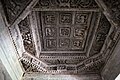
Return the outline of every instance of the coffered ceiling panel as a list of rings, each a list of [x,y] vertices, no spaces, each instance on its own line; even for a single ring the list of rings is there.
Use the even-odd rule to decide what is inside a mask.
[[[89,26],[91,19],[91,14],[92,16],[91,12],[40,12],[39,14],[41,21],[40,23],[43,25],[40,26],[41,30],[42,38],[41,44],[42,42],[42,51],[83,51],[85,46],[86,41],[88,32],[89,30]]]
[[[30,13],[19,22],[14,28],[18,28],[16,32],[21,35],[22,43],[23,48],[24,46],[24,51],[20,57],[19,59],[23,66],[26,72],[36,72],[54,74],[61,74],[92,73],[97,73],[101,70],[104,65],[105,61],[105,55],[104,51],[105,51],[104,47],[106,40],[108,40],[109,33],[111,26],[111,25],[106,17],[98,6],[94,0],[39,0],[34,4],[34,8],[33,6],[29,8]],[[9,0],[7,0],[11,2],[13,1]],[[10,32],[13,34],[15,33]]]

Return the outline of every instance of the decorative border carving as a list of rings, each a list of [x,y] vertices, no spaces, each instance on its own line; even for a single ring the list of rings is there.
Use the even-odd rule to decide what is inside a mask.
[[[64,0],[66,1],[60,0],[48,0],[42,1],[44,0],[39,0],[39,1],[35,6],[34,8],[44,8],[42,9],[49,8],[75,8],[88,9],[92,9],[90,8],[94,9],[99,7],[98,6],[94,0],[90,1],[92,0],[84,0],[86,1],[82,0],[78,0],[80,1],[74,0]]]

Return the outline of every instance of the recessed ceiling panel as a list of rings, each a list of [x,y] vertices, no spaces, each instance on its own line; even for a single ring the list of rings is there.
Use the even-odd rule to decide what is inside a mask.
[[[39,34],[43,34],[42,37],[42,41],[40,41],[44,44],[40,46],[42,46],[42,51],[74,51],[78,50],[76,51],[84,50],[85,44],[87,37],[88,32],[90,27],[89,25],[92,18],[91,17],[92,13],[90,12],[40,12],[41,33]]]

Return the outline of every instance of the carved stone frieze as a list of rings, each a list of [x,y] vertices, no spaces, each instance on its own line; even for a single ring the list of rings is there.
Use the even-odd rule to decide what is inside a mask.
[[[79,63],[84,60],[86,59],[42,59],[45,63],[50,65],[63,64],[73,64],[74,65]]]
[[[39,1],[34,8],[85,8],[89,9],[94,8],[92,9],[97,8],[98,8],[98,7],[94,0],[48,0],[42,1],[44,0],[39,0]]]
[[[20,58],[21,63],[22,61],[23,67],[24,67],[26,71],[31,72],[42,72],[44,73],[57,74],[55,73],[59,74],[64,73],[62,74],[67,73],[68,73],[72,71],[73,74],[79,72],[80,71],[84,71],[81,73],[86,72],[98,72],[102,67],[103,64],[104,66],[104,54],[100,54],[96,56],[91,57],[80,62],[77,62],[77,64],[71,64],[73,63],[67,64],[67,60],[63,59],[65,60],[61,59],[63,60],[56,60],[55,62],[50,60],[48,62],[50,62],[48,63],[53,62],[53,64],[47,64],[49,65],[44,64],[47,63],[44,61],[45,63],[44,63],[41,61],[35,58],[30,56],[31,55],[24,54],[22,58]],[[78,72],[74,72],[75,71],[76,71]]]
[[[31,27],[30,21],[28,17],[27,17],[19,23],[18,26],[23,40],[23,44],[26,51],[31,54],[35,55],[36,54],[35,47],[33,40],[32,32],[30,27]]]

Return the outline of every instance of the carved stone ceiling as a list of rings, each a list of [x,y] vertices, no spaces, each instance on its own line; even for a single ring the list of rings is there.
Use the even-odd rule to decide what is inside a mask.
[[[12,32],[12,29],[16,31],[16,34],[20,36],[21,44],[23,45],[18,46],[17,40],[13,37],[15,44],[19,54],[21,54],[20,58],[19,56],[19,61],[21,62],[23,67],[26,72],[36,72],[54,74],[62,74],[93,73],[99,73],[104,65],[105,64],[106,52],[105,54],[106,49],[104,48],[105,44],[105,43],[108,39],[109,33],[111,26],[111,25],[97,4],[94,0],[36,0],[34,6],[30,7],[29,10],[30,11],[28,15],[22,19],[19,23],[14,26],[14,28],[10,28],[12,35],[16,35]],[[3,7],[5,10],[5,12],[8,24],[12,24],[17,18],[24,9],[32,0],[3,0]],[[23,51],[19,50],[20,46],[21,46]]]

